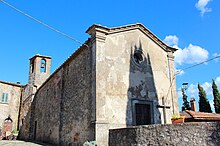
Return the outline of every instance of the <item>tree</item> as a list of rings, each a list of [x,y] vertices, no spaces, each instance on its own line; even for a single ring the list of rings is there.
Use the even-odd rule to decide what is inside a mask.
[[[187,99],[187,94],[186,96],[185,91],[182,87],[181,91],[182,89],[183,102],[182,111],[186,110],[190,110],[191,109],[189,103]]]
[[[218,90],[218,88],[214,80],[212,80],[212,88],[214,99],[214,105],[215,111],[216,113],[220,113],[220,94]]]
[[[204,90],[200,85],[198,82],[199,97],[199,111],[201,112],[205,112],[212,113],[211,107],[208,100],[206,96],[206,92]]]

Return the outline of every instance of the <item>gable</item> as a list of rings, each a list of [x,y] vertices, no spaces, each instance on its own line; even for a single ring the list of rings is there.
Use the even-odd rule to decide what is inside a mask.
[[[167,45],[154,34],[142,24],[141,23],[137,23],[137,24],[128,25],[124,26],[110,28],[103,26],[95,24],[90,27],[86,32],[92,36],[95,37],[100,37],[101,34],[109,35],[110,34],[120,33],[128,31],[137,30],[141,31],[145,35],[157,44],[162,49],[167,52],[174,52],[178,49],[176,49]]]

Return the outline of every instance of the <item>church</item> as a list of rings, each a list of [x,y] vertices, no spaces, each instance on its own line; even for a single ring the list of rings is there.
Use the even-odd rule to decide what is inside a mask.
[[[135,24],[110,28],[103,26],[94,24],[86,31],[91,37],[80,47],[61,65],[50,75],[50,69],[51,57],[38,54],[30,59],[29,80],[27,86],[0,81],[0,94],[5,93],[3,86],[12,86],[18,88],[17,94],[18,104],[16,112],[12,113],[8,110],[5,116],[10,114],[16,125],[20,130],[19,138],[27,140],[29,139],[46,142],[56,145],[81,145],[87,141],[96,141],[97,145],[108,146],[109,129],[125,128],[130,126],[171,123],[171,116],[179,113],[176,89],[176,83],[174,62],[174,58],[173,54],[177,49],[168,46],[142,24],[139,23]],[[8,95],[8,99],[12,99],[12,95]],[[2,107],[3,102],[0,102],[0,110]],[[1,116],[0,122],[4,122]]]

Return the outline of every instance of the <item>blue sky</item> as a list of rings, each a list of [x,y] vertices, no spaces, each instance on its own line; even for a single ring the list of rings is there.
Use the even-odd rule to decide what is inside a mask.
[[[143,24],[161,39],[165,41],[166,43],[180,49],[175,54],[176,69],[181,69],[211,58],[216,55],[220,55],[220,40],[220,0],[171,0],[167,1],[157,0],[144,0],[134,1],[130,0],[122,1],[105,1],[97,0],[92,2],[87,0],[74,1],[72,0],[58,1],[46,0],[34,0],[30,1],[18,0],[4,0],[8,3],[30,15],[50,25],[55,28],[64,32],[82,42],[86,41],[89,35],[84,32],[94,23],[110,27],[125,25],[139,22]],[[1,2],[0,3],[0,45],[1,55],[0,59],[1,65],[0,80],[15,82],[19,81],[23,84],[27,84],[29,64],[29,58],[38,53],[40,54],[52,56],[52,72],[72,54],[80,45],[73,41],[56,33],[15,11]],[[193,96],[198,102],[197,87],[198,81],[207,92],[211,104],[213,99],[211,92],[211,84],[212,79],[216,80],[218,86],[220,87],[220,60],[215,60],[205,64],[186,70],[177,76],[177,88],[180,89],[183,82],[189,82],[188,90],[186,91],[189,98]],[[182,104],[181,100],[181,95],[179,95],[179,103]]]

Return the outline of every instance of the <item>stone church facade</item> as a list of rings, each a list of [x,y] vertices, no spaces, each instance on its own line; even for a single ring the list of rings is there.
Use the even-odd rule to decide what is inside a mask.
[[[159,124],[164,123],[170,123],[171,116],[178,113],[178,104],[176,90],[174,70],[174,58],[173,53],[177,50],[165,44],[144,26],[140,23],[131,25],[112,28],[105,27],[98,25],[92,25],[86,32],[92,36],[66,60],[53,74],[49,76],[50,57],[38,55],[33,57],[30,62],[29,86],[22,90],[24,95],[19,121],[24,121],[20,131],[20,138],[25,139],[31,139],[48,142],[57,145],[81,145],[86,141],[96,141],[98,145],[107,145],[109,129],[122,128],[137,125]],[[40,74],[39,73],[42,66],[46,71]],[[45,63],[40,62],[43,58]]]

